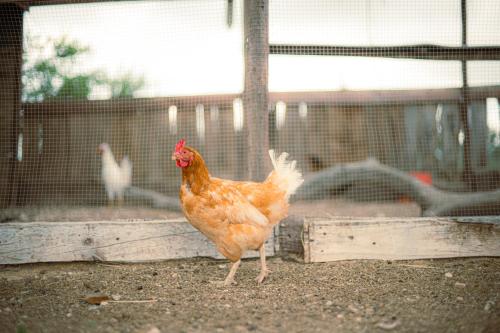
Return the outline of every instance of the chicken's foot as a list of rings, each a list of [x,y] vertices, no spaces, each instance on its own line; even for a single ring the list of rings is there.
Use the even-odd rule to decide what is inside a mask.
[[[229,273],[228,274],[224,282],[224,286],[228,286],[232,284],[236,284],[236,282],[234,278],[235,274],[241,263],[241,259],[233,263]]]

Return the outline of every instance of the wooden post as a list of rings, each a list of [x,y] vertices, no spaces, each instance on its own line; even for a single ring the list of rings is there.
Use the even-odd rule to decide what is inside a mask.
[[[17,128],[17,115],[20,109],[21,101],[21,77],[22,55],[23,25],[23,9],[12,3],[2,3],[0,6],[0,207],[4,207],[10,205],[12,200],[12,191],[14,184],[14,178],[16,159],[18,129]]]
[[[461,100],[459,106],[460,119],[464,136],[463,146],[464,148],[464,153],[463,180],[472,191],[476,188],[473,180],[473,176],[471,164],[471,138],[468,117],[468,109],[470,100],[468,83],[467,72],[467,60],[461,60],[462,76],[462,81]],[[462,47],[466,47],[467,43],[467,15],[466,0],[461,0],[461,12],[462,34]]]
[[[243,103],[245,118],[247,125],[248,164],[250,180],[259,181],[264,179],[268,171],[266,167],[268,144],[268,91],[267,87],[268,79],[268,54],[269,50],[268,39],[268,19],[269,7],[268,0],[244,0],[244,44],[245,66],[245,78],[243,98]]]

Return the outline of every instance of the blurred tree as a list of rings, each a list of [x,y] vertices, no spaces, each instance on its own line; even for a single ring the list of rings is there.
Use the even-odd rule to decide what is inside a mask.
[[[82,56],[89,53],[89,47],[81,45],[78,41],[68,39],[64,37],[44,44],[38,38],[28,37],[26,41],[26,46],[23,58],[24,63],[22,76],[23,90],[23,102],[40,102],[45,100],[62,99],[89,99],[95,89],[107,90],[111,98],[128,97],[133,97],[135,92],[144,86],[144,79],[128,73],[118,78],[110,78],[101,71],[78,72],[74,71]]]

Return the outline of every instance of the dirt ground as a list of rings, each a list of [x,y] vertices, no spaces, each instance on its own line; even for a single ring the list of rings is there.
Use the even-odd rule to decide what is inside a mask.
[[[0,267],[0,332],[266,332],[498,332],[500,327],[500,258],[490,258],[393,262],[387,261],[354,261],[308,264],[274,258],[268,261],[272,273],[262,286],[253,281],[258,272],[258,260],[245,260],[237,274],[238,286],[224,287],[216,283],[223,279],[228,270],[227,262],[207,259],[181,260],[147,264],[113,264],[91,263],[42,264]],[[89,305],[81,299],[92,292],[112,295],[116,301],[103,305]]]

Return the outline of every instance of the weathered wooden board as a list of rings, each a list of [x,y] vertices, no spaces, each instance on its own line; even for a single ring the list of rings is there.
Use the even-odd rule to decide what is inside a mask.
[[[496,217],[486,218],[366,218],[305,219],[303,232],[304,246],[304,262],[321,262],[356,259],[406,260],[413,259],[488,256],[500,256],[500,218]]]
[[[204,257],[223,258],[216,250],[213,244],[183,219],[176,220],[116,222],[107,221],[91,222],[54,222],[10,223],[0,224],[0,264],[15,264],[41,262],[97,261],[137,262],[198,257]],[[273,234],[266,244],[266,254],[271,257],[275,252],[275,238]],[[259,255],[257,251],[249,251],[245,257],[254,257]]]

